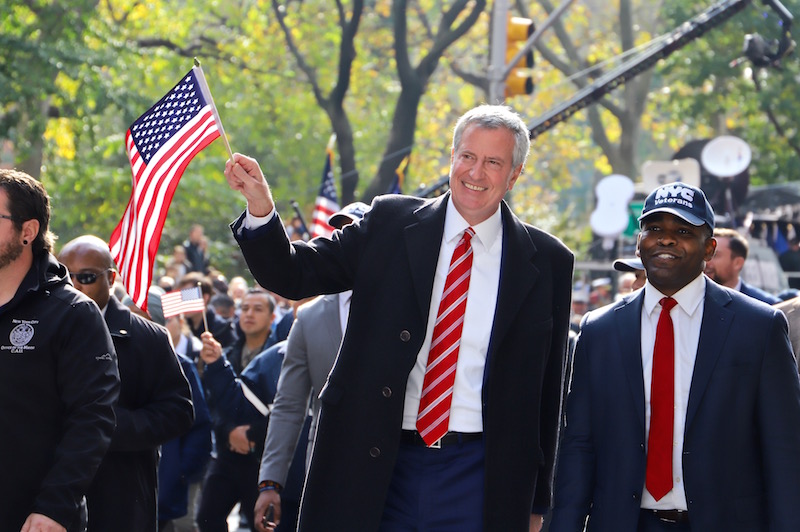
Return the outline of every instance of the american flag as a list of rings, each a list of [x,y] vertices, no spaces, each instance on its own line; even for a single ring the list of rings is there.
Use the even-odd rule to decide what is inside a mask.
[[[326,158],[322,176],[322,183],[316,201],[312,218],[311,237],[324,236],[329,236],[333,233],[334,228],[328,224],[328,218],[339,210],[338,198],[335,186],[333,172],[333,144],[331,141],[326,149]]]
[[[137,306],[146,310],[148,288],[151,284],[153,267],[168,209],[183,172],[194,156],[221,135],[211,98],[199,68],[195,67],[157,103],[132,124],[125,135],[126,149],[132,169],[133,181],[131,197],[120,222],[111,235],[109,244],[125,288]]]
[[[161,295],[162,310],[165,319],[182,313],[189,312],[204,311],[205,307],[200,287],[193,287],[182,290],[170,292]]]

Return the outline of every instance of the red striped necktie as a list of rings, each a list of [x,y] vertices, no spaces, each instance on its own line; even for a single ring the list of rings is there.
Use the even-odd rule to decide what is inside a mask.
[[[428,446],[433,445],[448,432],[450,412],[456,369],[469,285],[473,254],[470,242],[475,232],[470,226],[465,231],[453,253],[445,283],[444,289],[433,331],[417,418],[417,429]]]

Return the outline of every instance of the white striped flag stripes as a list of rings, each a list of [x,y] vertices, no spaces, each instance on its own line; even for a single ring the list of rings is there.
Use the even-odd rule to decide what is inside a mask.
[[[200,287],[193,287],[185,289],[162,294],[161,299],[163,314],[165,319],[183,313],[189,312],[204,311],[205,307]]]

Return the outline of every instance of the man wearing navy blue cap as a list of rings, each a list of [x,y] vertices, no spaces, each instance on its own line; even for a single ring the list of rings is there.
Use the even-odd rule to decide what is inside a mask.
[[[702,271],[715,252],[714,212],[701,189],[680,182],[659,187],[647,197],[641,218],[637,252],[647,273],[645,288],[584,317],[576,350],[566,409],[566,424],[558,461],[551,532],[581,531],[588,516],[588,531],[735,531],[800,530],[800,386],[784,316],[778,311],[708,280]]]

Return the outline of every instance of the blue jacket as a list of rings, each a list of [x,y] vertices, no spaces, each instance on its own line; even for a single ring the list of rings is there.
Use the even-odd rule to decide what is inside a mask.
[[[222,455],[229,452],[226,444],[229,432],[237,426],[250,425],[248,439],[256,444],[254,451],[260,456],[263,448],[268,420],[245,395],[244,387],[250,390],[265,405],[270,405],[274,400],[286,342],[280,342],[262,352],[251,361],[238,378],[232,365],[225,355],[213,363],[206,366],[203,376],[203,380],[211,407],[218,454]]]
[[[159,483],[158,500],[158,521],[177,519],[188,513],[188,485],[200,479],[211,453],[211,418],[195,363],[185,356],[176,353],[182,368],[190,384],[195,413],[195,420],[189,432],[178,438],[169,441],[162,445],[161,458],[158,474]]]

